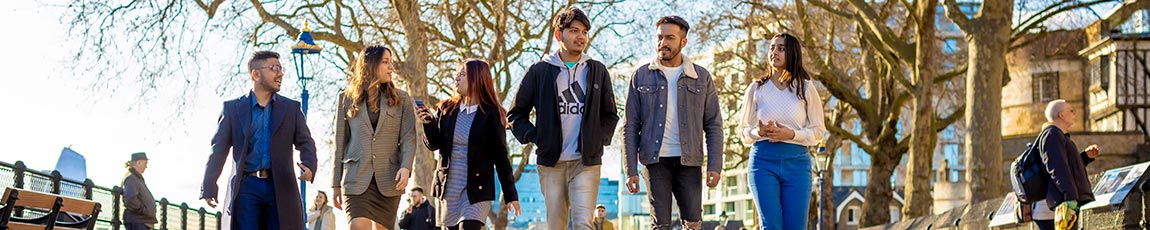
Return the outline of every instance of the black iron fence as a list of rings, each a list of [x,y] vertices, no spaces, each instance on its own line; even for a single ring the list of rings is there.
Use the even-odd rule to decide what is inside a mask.
[[[96,185],[89,179],[79,182],[63,178],[58,171],[42,172],[28,169],[21,160],[13,163],[0,162],[0,188],[11,187],[91,200],[101,203],[101,209],[97,224],[95,229],[105,229],[118,230],[124,228],[121,218],[123,208],[122,197],[123,189],[117,185],[110,188]],[[171,203],[167,198],[163,198],[158,201],[157,212],[158,223],[154,227],[158,229],[178,229],[187,230],[191,229],[208,230],[216,230],[221,228],[220,212],[208,212],[202,207],[196,209],[190,208],[186,202],[177,204]]]

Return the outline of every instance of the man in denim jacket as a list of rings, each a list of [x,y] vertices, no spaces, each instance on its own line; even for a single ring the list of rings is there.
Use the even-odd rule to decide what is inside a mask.
[[[631,77],[625,110],[624,139],[625,170],[628,176],[626,185],[631,194],[639,191],[637,162],[644,164],[654,222],[653,229],[671,229],[671,211],[672,195],[677,200],[684,229],[701,229],[701,201],[704,154],[704,137],[706,145],[707,186],[713,187],[718,184],[722,163],[724,139],[717,95],[710,73],[702,67],[692,63],[680,53],[687,41],[688,23],[678,16],[666,16],[657,21],[658,57],[651,63],[639,67]]]

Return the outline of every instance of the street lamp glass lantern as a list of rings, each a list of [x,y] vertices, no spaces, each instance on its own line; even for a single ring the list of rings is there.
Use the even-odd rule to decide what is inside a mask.
[[[306,21],[304,27],[299,35],[296,43],[292,47],[291,53],[296,57],[295,65],[296,69],[296,73],[299,80],[300,87],[304,90],[305,94],[304,97],[306,98],[307,83],[313,78],[305,76],[305,66],[303,58],[305,54],[317,54],[323,49],[315,43],[311,31],[307,22]]]
[[[305,26],[299,35],[298,40],[292,47],[292,53],[307,54],[313,54],[318,53],[323,50],[315,43],[309,27],[308,23],[305,22]]]

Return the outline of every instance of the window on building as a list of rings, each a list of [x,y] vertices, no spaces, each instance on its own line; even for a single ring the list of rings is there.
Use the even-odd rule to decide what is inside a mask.
[[[945,143],[943,147],[943,156],[946,161],[947,165],[946,166],[951,169],[947,174],[946,180],[952,182],[956,182],[959,180],[958,173],[958,167],[965,164],[962,156],[961,147],[960,143]]]
[[[957,169],[951,169],[949,173],[949,175],[951,179],[952,182],[958,182],[962,177],[962,171]]]
[[[727,202],[725,203],[724,204],[724,210],[729,213],[733,213],[736,211],[735,202]]]
[[[715,214],[715,205],[713,204],[707,204],[709,205],[704,205],[703,209],[704,213],[704,215],[711,215]]]
[[[855,206],[852,206],[847,208],[846,213],[847,225],[858,225],[858,218],[861,213],[859,207]]]
[[[860,148],[857,144],[852,142],[851,144],[850,165],[857,166],[869,166],[871,163],[870,155]]]
[[[851,160],[851,151],[847,149],[849,148],[840,147],[839,149],[838,147],[838,154],[835,155],[835,166],[847,166],[851,163],[850,158]],[[846,145],[850,145],[849,140],[848,143],[843,143]]]
[[[746,200],[745,203],[746,206],[742,209],[745,210],[744,218],[747,219],[756,218],[754,205],[753,200]]]
[[[957,133],[955,129],[955,125],[951,125],[947,127],[939,134],[939,138],[943,140],[956,140],[957,138]]]
[[[1041,73],[1032,75],[1032,101],[1038,103],[1045,103],[1059,98],[1058,72],[1048,72],[1046,73]]]
[[[725,186],[724,196],[731,196],[735,194],[738,194],[739,188],[737,178],[737,176],[728,176],[725,180]]]
[[[949,167],[953,167],[957,166],[961,164],[961,156],[960,145],[957,143],[946,143],[943,148],[944,155],[944,159],[946,159]]]
[[[1092,85],[1099,85],[1103,91],[1107,91],[1109,87],[1110,73],[1110,56],[1106,55],[1102,55],[1096,59],[1091,61],[1090,69],[1090,77]]]
[[[865,170],[855,170],[853,174],[853,178],[854,186],[866,186],[867,184],[867,176],[868,172]]]

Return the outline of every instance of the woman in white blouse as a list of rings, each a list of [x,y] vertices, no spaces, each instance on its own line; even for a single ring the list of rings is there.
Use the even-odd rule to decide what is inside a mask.
[[[770,68],[765,76],[748,86],[744,100],[743,119],[739,127],[739,134],[745,143],[752,143],[749,183],[763,229],[807,229],[807,216],[811,195],[811,159],[808,148],[817,144],[825,133],[823,105],[810,77],[802,66],[802,52],[798,39],[791,34],[781,33],[772,38],[768,56]]]

